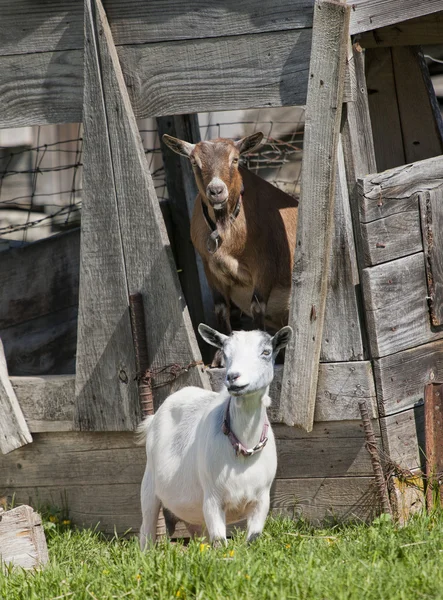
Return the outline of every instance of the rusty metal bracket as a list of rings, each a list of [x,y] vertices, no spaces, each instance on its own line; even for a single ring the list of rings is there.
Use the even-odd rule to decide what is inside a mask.
[[[424,399],[425,415],[425,443],[426,465],[426,478],[427,482],[426,493],[426,500],[428,512],[440,504],[443,507],[443,383],[439,382],[431,382],[425,385]]]

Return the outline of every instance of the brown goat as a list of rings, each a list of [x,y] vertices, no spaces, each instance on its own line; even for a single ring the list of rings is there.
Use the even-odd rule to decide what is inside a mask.
[[[235,142],[224,138],[192,144],[167,135],[163,135],[163,142],[174,151],[190,159],[199,191],[195,204],[191,224],[191,239],[202,259],[208,282],[214,293],[215,311],[220,325],[226,333],[231,333],[230,314],[231,301],[245,313],[252,317],[257,327],[262,329],[266,326],[276,330],[287,324],[290,298],[291,280],[296,234],[298,204],[296,200],[246,169],[239,166],[239,155],[256,149],[262,143],[263,133],[259,132]]]

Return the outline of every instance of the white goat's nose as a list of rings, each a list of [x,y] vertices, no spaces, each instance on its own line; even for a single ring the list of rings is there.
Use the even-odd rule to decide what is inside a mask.
[[[227,380],[229,384],[231,384],[235,382],[235,381],[241,377],[240,373],[236,372],[231,372],[227,373]]]

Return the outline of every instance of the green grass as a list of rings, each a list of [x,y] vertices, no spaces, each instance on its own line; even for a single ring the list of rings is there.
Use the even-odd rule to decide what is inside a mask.
[[[314,529],[303,523],[280,519],[270,519],[262,537],[250,546],[245,545],[244,534],[239,534],[224,548],[214,550],[196,539],[187,546],[164,542],[142,554],[135,539],[114,539],[109,542],[97,533],[53,527],[47,531],[50,561],[44,570],[33,572],[11,569],[0,577],[0,599],[5,600],[44,600],[57,599],[82,600],[119,598],[162,599],[279,599],[354,599],[363,600],[443,598],[443,515],[415,516],[407,526],[400,527],[381,517],[370,526],[359,524],[332,527],[327,529]]]

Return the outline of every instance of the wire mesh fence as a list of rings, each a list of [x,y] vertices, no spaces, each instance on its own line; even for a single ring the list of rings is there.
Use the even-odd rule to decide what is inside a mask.
[[[27,128],[0,131],[0,250],[29,243],[55,234],[70,228],[79,226],[81,220],[83,149],[82,124],[63,125]],[[199,117],[201,136],[204,141],[218,137],[239,138],[259,130],[263,131],[266,139],[259,151],[243,157],[243,165],[291,195],[298,195],[303,142],[303,108],[249,111],[239,111],[203,114]],[[160,142],[154,118],[140,121],[140,134],[159,201],[168,199]]]

